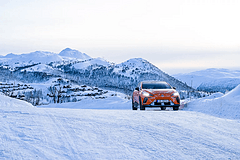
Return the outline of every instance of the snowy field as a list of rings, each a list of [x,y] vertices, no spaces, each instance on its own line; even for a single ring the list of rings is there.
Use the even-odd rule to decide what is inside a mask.
[[[74,103],[66,103],[59,106],[52,104],[48,106],[40,107],[34,107],[26,102],[0,95],[0,119],[1,123],[0,132],[0,159],[15,159],[19,160],[24,159],[50,159],[48,160],[70,159],[74,160],[79,159],[182,159],[240,159],[240,119],[239,115],[240,109],[239,97],[240,93],[240,87],[238,87],[226,95],[217,94],[207,98],[190,102],[183,110],[175,111],[170,110],[162,111],[151,110],[143,111],[131,111],[131,101],[115,97],[104,100],[81,101]]]

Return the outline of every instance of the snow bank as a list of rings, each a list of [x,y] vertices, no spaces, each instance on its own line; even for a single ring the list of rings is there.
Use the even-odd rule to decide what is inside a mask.
[[[0,115],[3,115],[4,118],[7,118],[7,114],[10,113],[15,113],[22,114],[29,113],[30,111],[32,112],[35,108],[34,106],[27,102],[6,96],[1,93],[0,96]]]
[[[240,85],[237,86],[237,87],[228,93],[222,98],[227,99],[228,99],[234,102],[236,102],[240,103]]]
[[[209,96],[202,98],[202,100],[205,99],[205,100],[208,99],[213,99],[218,98],[224,96],[224,94],[220,92],[218,92],[213,94],[212,94]]]
[[[219,117],[223,118],[234,119],[240,119],[240,85],[237,86],[237,87],[225,95],[221,96],[221,95],[222,94],[218,93],[209,97],[195,100],[187,104],[187,107],[184,108],[184,110],[195,111],[204,113]]]
[[[20,100],[13,98],[9,98],[11,97],[6,96],[1,93],[0,96],[0,106],[4,106],[6,108],[20,108],[33,107],[35,107],[30,104],[30,103]]]

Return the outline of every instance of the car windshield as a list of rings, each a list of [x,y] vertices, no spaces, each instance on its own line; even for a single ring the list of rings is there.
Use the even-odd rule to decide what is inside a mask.
[[[171,86],[166,83],[143,83],[142,85],[142,89],[171,89]]]

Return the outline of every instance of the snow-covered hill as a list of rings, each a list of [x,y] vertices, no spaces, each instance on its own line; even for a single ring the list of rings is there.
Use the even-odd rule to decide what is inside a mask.
[[[122,74],[122,75],[135,78],[136,74],[152,72],[151,73],[159,74],[159,69],[150,63],[148,61],[141,58],[132,58],[134,59],[130,59],[122,63],[115,65],[114,69],[113,71],[118,74]]]
[[[83,61],[78,62],[72,65],[73,68],[79,70],[85,70],[90,69],[90,71],[93,67],[96,68],[100,67],[102,66],[107,67],[111,65],[111,63],[110,63],[104,59],[102,58],[92,58],[94,59],[90,59]]]
[[[204,70],[188,73],[184,74],[180,74],[172,75],[176,78],[182,81],[187,83],[190,87],[192,84],[193,88],[206,91],[211,91],[215,92],[219,91],[224,93],[227,90],[231,90],[237,86],[239,83],[240,85],[240,71],[236,70],[235,70],[211,68],[209,69]]]
[[[139,58],[133,58],[119,64],[108,63],[101,59],[100,63],[97,59],[80,62],[73,64],[57,66],[64,72],[66,72],[69,79],[73,79],[82,83],[85,83],[90,85],[94,85],[102,87],[107,87],[121,89],[126,93],[131,94],[134,89],[140,81],[147,80],[157,80],[166,81],[173,86],[177,87],[178,90],[191,90],[191,88],[185,84],[179,81],[165,73],[155,66],[146,60]],[[93,63],[97,61],[99,63]]]
[[[36,64],[38,65],[34,65],[34,66],[23,69],[22,68],[21,72],[27,71],[25,72],[39,72],[52,73],[56,70],[55,69],[48,65],[44,64]]]

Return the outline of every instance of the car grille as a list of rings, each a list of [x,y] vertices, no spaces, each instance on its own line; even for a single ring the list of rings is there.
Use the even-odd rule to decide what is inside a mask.
[[[163,97],[171,97],[171,95],[169,94],[160,94],[158,93],[153,95],[159,95]]]

